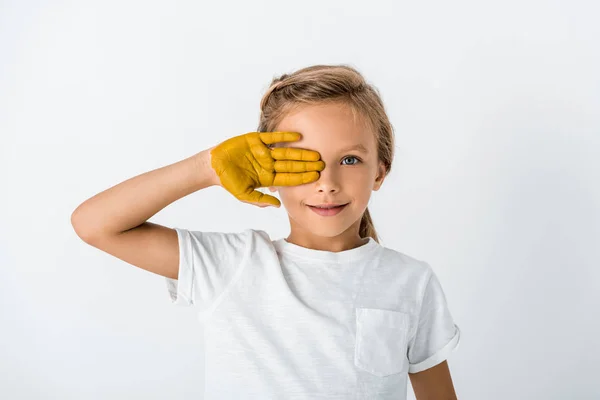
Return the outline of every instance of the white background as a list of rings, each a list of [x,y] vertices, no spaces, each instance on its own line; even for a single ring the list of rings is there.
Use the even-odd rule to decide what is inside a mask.
[[[0,13],[0,399],[180,399],[203,398],[203,334],[192,310],[171,305],[163,278],[130,265],[88,245],[77,237],[70,223],[71,212],[87,198],[130,177],[181,160],[233,136],[257,130],[260,98],[273,77],[312,64],[346,63],[355,67],[379,89],[396,132],[397,150],[392,172],[379,192],[373,192],[370,208],[383,245],[430,263],[440,278],[453,316],[462,330],[461,345],[448,361],[459,399],[600,399],[597,381],[600,287],[600,29],[597,24],[600,8],[594,1],[315,1],[253,1],[230,2],[166,1],[1,1]],[[266,230],[274,239],[289,234],[286,209],[263,209],[238,201],[220,187],[212,187],[178,200],[150,219],[155,223],[198,230],[238,231],[250,227]]]

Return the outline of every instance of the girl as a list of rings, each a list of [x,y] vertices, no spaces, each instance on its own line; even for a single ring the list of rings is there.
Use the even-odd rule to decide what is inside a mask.
[[[275,79],[262,99],[258,131],[236,136],[177,163],[136,176],[85,201],[72,214],[72,224],[77,234],[87,243],[129,263],[165,277],[174,304],[196,306],[205,329],[206,355],[205,399],[405,399],[409,376],[417,399],[456,399],[446,359],[459,344],[460,332],[451,315],[440,282],[429,264],[380,245],[367,207],[372,191],[380,188],[391,168],[394,146],[393,131],[376,88],[368,84],[356,69],[343,65],[315,65]],[[289,217],[291,230],[287,238],[271,239],[266,231],[250,229],[234,233],[195,231],[161,226],[146,221],[169,204],[193,192],[218,184],[241,201],[263,207],[280,205],[279,199],[255,189],[265,187],[278,192]]]

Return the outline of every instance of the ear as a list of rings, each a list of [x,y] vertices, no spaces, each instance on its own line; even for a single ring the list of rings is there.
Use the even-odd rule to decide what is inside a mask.
[[[386,176],[386,171],[385,166],[381,161],[378,169],[378,173],[374,183],[373,188],[374,191],[378,191],[382,184]]]

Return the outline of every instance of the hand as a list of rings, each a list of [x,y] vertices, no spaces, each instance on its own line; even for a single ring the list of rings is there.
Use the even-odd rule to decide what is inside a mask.
[[[299,140],[302,136],[296,132],[251,132],[228,139],[211,150],[211,165],[219,178],[221,186],[241,201],[263,207],[271,205],[279,208],[280,202],[276,197],[254,190],[259,187],[300,185],[316,181],[320,176],[319,172],[325,168],[325,163],[321,161],[319,152],[304,149],[284,147],[271,148],[267,146],[280,142],[290,142]]]

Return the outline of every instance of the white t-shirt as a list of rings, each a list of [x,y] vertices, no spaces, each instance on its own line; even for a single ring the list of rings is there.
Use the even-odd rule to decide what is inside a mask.
[[[205,400],[244,399],[387,399],[406,400],[408,375],[434,366],[447,359],[459,343],[460,332],[451,315],[440,282],[429,264],[383,246],[371,238],[363,246],[340,252],[313,250],[290,243],[283,238],[272,241],[266,231],[250,229],[235,233],[191,231],[175,228],[178,234],[180,257],[178,280],[165,278],[173,304],[197,307],[205,332]]]

